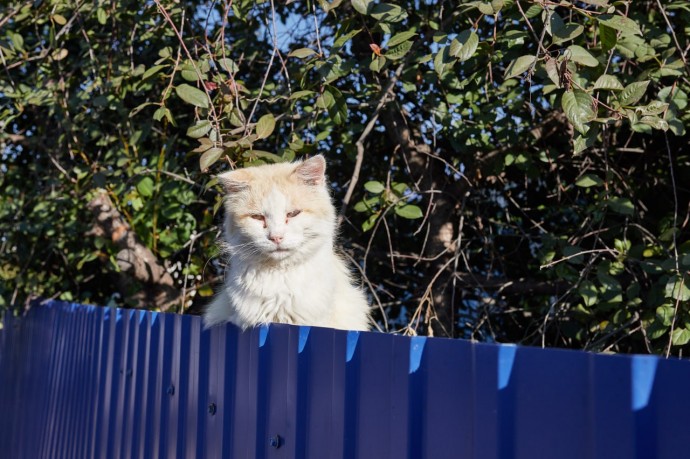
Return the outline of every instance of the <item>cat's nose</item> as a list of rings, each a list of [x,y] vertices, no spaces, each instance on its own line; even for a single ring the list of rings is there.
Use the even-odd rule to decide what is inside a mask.
[[[269,235],[268,238],[277,245],[279,245],[282,241],[284,237],[279,235]]]

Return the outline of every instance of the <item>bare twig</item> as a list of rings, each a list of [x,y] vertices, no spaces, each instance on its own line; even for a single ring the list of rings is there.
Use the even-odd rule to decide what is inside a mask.
[[[665,132],[664,135],[669,163],[669,172],[671,177],[671,181],[674,200],[673,229],[672,234],[673,254],[675,265],[675,273],[680,279],[680,291],[682,291],[684,284],[684,276],[681,275],[678,249],[677,244],[678,218],[678,197],[673,164],[673,159],[667,134]],[[672,345],[673,333],[675,327],[680,301],[680,293],[675,304],[674,312],[669,333],[669,339],[666,351],[666,357],[669,358]]]
[[[685,53],[680,45],[673,26],[670,21],[660,0],[656,0],[658,6],[662,14],[670,32],[674,40],[675,45],[680,54],[682,60],[687,72],[688,70],[688,64],[686,58]]]
[[[372,116],[359,137],[356,143],[357,153],[354,170],[349,184],[342,202],[341,209],[338,218],[338,224],[341,224],[353,193],[358,181],[364,156],[364,142],[373,129],[378,118],[381,110],[387,101],[389,96],[402,72],[404,65],[400,64],[395,73],[391,76],[382,92],[377,105]]]
[[[184,41],[180,31],[175,24],[167,11],[160,2],[160,0],[154,0],[160,12],[171,27],[177,37],[180,44],[191,64],[194,70],[197,75],[198,81],[204,82],[203,76],[201,73]],[[219,142],[222,143],[222,136],[220,128],[219,121],[213,102],[213,99],[207,87],[202,82],[201,87],[207,96],[209,103],[209,107],[212,117],[211,121],[214,125],[219,137]]]
[[[540,269],[548,268],[567,260],[586,254],[607,252],[614,256],[618,256],[619,252],[614,249],[605,248],[603,249],[598,249],[586,250],[566,256],[557,260],[552,261],[546,264],[540,266]]]
[[[249,131],[249,125],[246,123],[250,123],[259,103],[272,67],[278,50],[277,37],[277,30],[275,16],[275,8],[274,1],[270,0],[271,10],[272,32],[273,47],[270,59],[257,96],[249,115],[245,121],[245,127],[244,134],[247,135]]]

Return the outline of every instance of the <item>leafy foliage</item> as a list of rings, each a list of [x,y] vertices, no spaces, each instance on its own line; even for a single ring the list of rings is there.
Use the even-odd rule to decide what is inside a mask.
[[[72,2],[54,0],[11,4],[0,12],[2,69],[0,99],[2,195],[0,199],[0,297],[3,305],[20,305],[35,295],[102,304],[158,307],[134,295],[143,286],[118,270],[116,241],[90,234],[93,219],[85,204],[104,189],[135,233],[175,277],[184,298],[179,310],[199,311],[223,272],[214,245],[221,197],[213,175],[228,168],[289,160],[324,151],[340,212],[343,247],[363,275],[381,328],[388,330],[602,350],[683,354],[690,341],[688,205],[688,69],[686,56],[690,10],[684,1],[643,2],[601,0],[548,2],[505,0],[460,2],[456,5],[406,1],[230,2]]]

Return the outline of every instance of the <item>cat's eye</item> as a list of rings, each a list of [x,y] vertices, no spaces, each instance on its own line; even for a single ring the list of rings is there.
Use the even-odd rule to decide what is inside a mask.
[[[302,211],[298,209],[287,213],[287,217],[290,218],[297,217],[295,216],[299,215]]]
[[[265,218],[263,214],[251,214],[250,216],[251,218],[256,220],[263,221],[265,220]]]

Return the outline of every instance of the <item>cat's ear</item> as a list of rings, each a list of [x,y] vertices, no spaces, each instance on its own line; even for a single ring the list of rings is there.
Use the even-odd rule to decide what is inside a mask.
[[[226,172],[217,176],[219,182],[223,187],[226,193],[231,194],[243,191],[249,188],[250,174],[245,170],[239,169],[232,171]]]
[[[294,172],[301,181],[308,185],[323,185],[325,182],[325,175],[326,163],[324,157],[321,155],[317,155],[304,161],[297,166]]]

